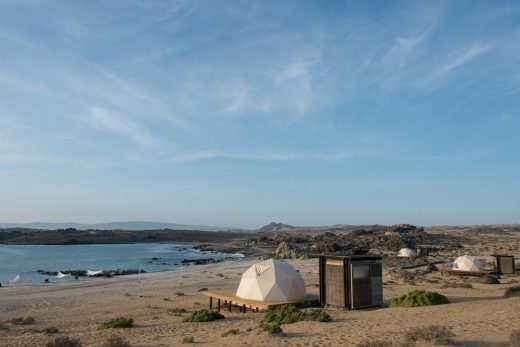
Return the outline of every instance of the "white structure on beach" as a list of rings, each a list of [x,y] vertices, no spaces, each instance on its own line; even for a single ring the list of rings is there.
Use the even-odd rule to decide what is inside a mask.
[[[414,257],[416,254],[414,250],[407,248],[402,248],[398,253],[398,257]]]
[[[454,261],[453,266],[453,270],[466,271],[481,271],[483,270],[483,266],[481,261],[473,256],[464,255],[459,257]]]
[[[10,283],[17,283],[22,281],[22,276],[18,274],[11,280],[7,282]]]
[[[307,295],[304,281],[298,272],[287,263],[274,259],[270,259],[253,265],[243,274],[237,291],[236,296],[243,299],[265,301],[295,301],[304,300]]]

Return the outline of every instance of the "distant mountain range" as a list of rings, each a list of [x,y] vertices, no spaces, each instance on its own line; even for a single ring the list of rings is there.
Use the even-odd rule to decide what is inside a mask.
[[[220,227],[182,224],[172,223],[153,222],[141,221],[125,221],[123,222],[99,223],[94,224],[74,223],[75,222],[59,223],[36,222],[28,223],[0,223],[0,228],[23,228],[47,230],[74,228],[78,230],[87,230],[91,229],[98,230],[152,230],[163,229],[186,230],[217,231],[238,230],[237,228],[227,227]]]

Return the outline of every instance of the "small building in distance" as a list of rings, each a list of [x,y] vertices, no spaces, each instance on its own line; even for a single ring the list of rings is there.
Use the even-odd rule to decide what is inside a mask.
[[[516,269],[515,268],[515,261],[514,256],[509,255],[505,255],[493,254],[490,256],[494,257],[495,272],[500,275],[501,274],[514,274]]]
[[[379,306],[383,305],[382,272],[382,256],[376,256],[365,255],[355,256],[338,256],[320,255],[319,259],[320,303],[324,306],[331,306],[349,309],[355,309]]]

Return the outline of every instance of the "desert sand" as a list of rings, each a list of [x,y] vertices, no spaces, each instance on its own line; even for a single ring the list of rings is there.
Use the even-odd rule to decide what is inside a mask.
[[[223,311],[226,319],[205,323],[181,323],[182,318],[197,309],[208,307],[208,299],[199,293],[199,289],[206,288],[234,293],[238,285],[241,274],[257,259],[244,259],[236,261],[190,267],[183,269],[182,280],[180,271],[172,271],[108,279],[97,279],[58,284],[0,288],[0,321],[4,322],[16,317],[34,317],[36,323],[32,325],[16,325],[4,323],[8,330],[0,330],[0,346],[43,346],[54,337],[63,335],[80,339],[84,346],[101,346],[113,334],[121,335],[133,346],[180,346],[184,337],[193,337],[196,346],[353,346],[364,340],[384,339],[399,342],[407,329],[434,324],[452,326],[458,346],[504,346],[511,331],[520,328],[520,298],[503,298],[504,289],[520,283],[520,276],[502,277],[502,284],[495,285],[472,283],[473,288],[440,288],[444,283],[462,281],[455,277],[442,278],[438,272],[429,273],[423,281],[413,284],[390,281],[384,284],[385,303],[395,297],[415,289],[435,290],[447,296],[452,303],[447,305],[413,308],[379,308],[351,311],[327,309],[333,320],[327,323],[301,322],[283,326],[284,336],[272,336],[258,328],[264,314],[250,312],[244,313]],[[303,275],[309,293],[319,293],[317,259],[288,261]],[[98,324],[118,316],[126,316],[135,319],[135,328],[99,330]],[[180,316],[171,315],[168,310],[174,308],[185,308],[188,312]],[[40,332],[47,327],[59,328],[59,334],[50,335]],[[222,337],[222,333],[230,329],[239,329],[239,334]]]

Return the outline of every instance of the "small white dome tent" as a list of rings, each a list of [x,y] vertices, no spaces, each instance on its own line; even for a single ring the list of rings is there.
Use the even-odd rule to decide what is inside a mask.
[[[483,267],[482,262],[473,256],[464,255],[459,257],[455,260],[453,264],[453,268],[454,270],[465,271],[482,271]]]
[[[414,257],[416,255],[414,250],[407,248],[402,248],[398,253],[398,257]]]
[[[244,299],[263,301],[293,301],[304,300],[307,295],[304,281],[298,272],[287,263],[274,259],[271,259],[252,265],[242,276],[236,295],[238,297]]]

